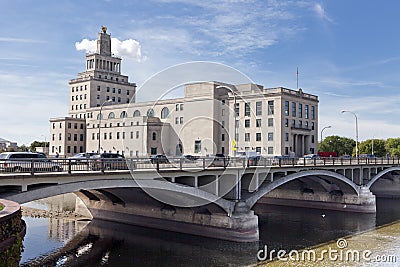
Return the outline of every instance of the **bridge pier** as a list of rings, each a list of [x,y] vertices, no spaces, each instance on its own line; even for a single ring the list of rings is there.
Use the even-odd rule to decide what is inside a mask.
[[[175,207],[161,203],[149,197],[145,193],[135,189],[129,188],[107,189],[108,192],[112,193],[124,200],[123,204],[107,201],[105,196],[101,196],[100,192],[90,191],[98,199],[90,199],[86,196],[80,193],[77,194],[88,209],[94,219],[98,219],[118,222],[145,227],[189,234],[238,242],[255,242],[259,240],[258,221],[258,216],[243,202],[237,202],[231,216],[229,216],[214,204],[209,204],[201,207],[189,208]]]
[[[284,189],[276,189],[260,199],[257,203],[257,211],[262,211],[264,205],[277,205],[297,207],[323,209],[349,212],[372,213],[376,213],[376,202],[375,195],[366,187],[361,187],[359,195],[353,194],[345,194],[322,192],[299,192],[298,190]]]

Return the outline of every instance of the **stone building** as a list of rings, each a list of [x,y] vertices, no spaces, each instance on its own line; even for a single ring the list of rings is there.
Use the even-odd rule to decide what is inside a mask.
[[[255,84],[233,85],[215,81],[186,84],[184,88],[184,96],[180,98],[160,100],[153,102],[135,102],[136,84],[128,82],[128,76],[121,75],[121,59],[112,55],[110,36],[104,28],[98,36],[96,53],[86,55],[86,71],[78,74],[78,78],[70,81],[69,117],[50,119],[50,156],[58,153],[64,157],[80,152],[113,152],[123,154],[128,157],[147,157],[153,154],[165,154],[169,156],[178,156],[182,154],[203,155],[223,154],[233,156],[243,152],[252,152],[265,156],[287,155],[298,156],[317,152],[318,136],[318,97],[304,92],[280,87],[268,88]]]

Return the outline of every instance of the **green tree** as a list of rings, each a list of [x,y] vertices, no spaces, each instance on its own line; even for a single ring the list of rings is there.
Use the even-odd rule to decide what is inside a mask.
[[[30,151],[34,152],[36,151],[36,147],[47,147],[49,146],[49,142],[47,142],[35,141],[31,143],[29,149]]]
[[[334,136],[327,136],[323,141],[318,144],[318,151],[329,152],[337,152],[339,156],[344,155],[348,155],[352,154],[353,149],[355,146],[356,142],[352,139],[333,135]]]
[[[358,146],[359,150],[359,154],[372,154],[372,144],[373,146],[373,154],[378,157],[381,157],[386,156],[385,140],[380,139],[367,139],[369,140],[362,141]]]
[[[387,152],[392,156],[400,157],[400,138],[388,138],[386,141],[385,147]]]
[[[24,152],[28,151],[28,147],[27,146],[23,144],[23,145],[20,146],[19,149]]]

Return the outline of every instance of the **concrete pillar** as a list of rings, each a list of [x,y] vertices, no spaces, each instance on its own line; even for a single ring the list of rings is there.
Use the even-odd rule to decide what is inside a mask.
[[[292,150],[295,154],[296,156],[297,154],[297,150],[296,146],[297,144],[296,140],[297,136],[295,133],[293,136],[293,150]]]
[[[219,196],[219,179],[218,175],[215,175],[215,195],[218,196]]]
[[[194,187],[197,188],[198,188],[198,176],[194,176]]]
[[[302,155],[306,154],[305,151],[305,136],[303,135],[301,135],[301,140],[302,138],[301,142],[302,148],[301,147]]]

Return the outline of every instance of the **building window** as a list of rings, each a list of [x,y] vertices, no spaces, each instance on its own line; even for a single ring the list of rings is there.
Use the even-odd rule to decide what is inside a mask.
[[[71,141],[72,136],[71,133],[68,133],[67,137],[67,141]]]
[[[180,111],[183,111],[183,104],[180,104]]]
[[[225,134],[222,134],[221,137],[221,141],[225,141]]]
[[[261,141],[261,133],[256,133],[256,141]]]
[[[165,119],[169,117],[169,109],[166,107],[164,107],[161,111],[161,119]]]
[[[95,140],[95,133],[92,133],[92,140]]]
[[[256,127],[261,127],[261,119],[256,119]]]
[[[315,127],[314,122],[311,122],[311,130],[314,130]]]
[[[62,139],[62,134],[60,132],[59,137],[59,141],[63,140]]]
[[[112,93],[115,93],[116,91],[114,87],[112,90]]]
[[[77,123],[74,123],[74,129],[78,129],[78,127]]]
[[[84,141],[84,135],[82,134],[80,134],[80,141]]]
[[[118,89],[118,94],[121,94],[121,89]]]
[[[223,100],[221,101],[222,105],[225,105],[225,100]]]
[[[118,97],[118,103],[121,103],[121,97]]]
[[[268,147],[267,152],[270,156],[271,155],[273,154],[273,147],[269,146],[271,147]]]
[[[52,141],[55,141],[55,134],[52,134]]]
[[[221,124],[222,128],[225,128],[225,121],[221,121]]]
[[[302,122],[303,121],[299,120],[299,124],[298,127],[301,128],[302,128],[303,124],[302,126]]]
[[[256,147],[256,153],[261,154],[261,147]]]
[[[309,122],[307,121],[305,121],[305,128],[308,129],[309,127]]]
[[[97,87],[97,91],[101,91],[101,88],[99,84]]]
[[[245,122],[245,128],[249,128],[250,126],[250,119],[246,119]]]
[[[110,92],[110,87],[106,87],[106,92]]]
[[[273,118],[268,118],[268,127],[273,127]],[[287,120],[287,119],[286,118],[286,120]]]
[[[245,133],[245,140],[246,142],[250,141],[250,133]]]
[[[292,102],[292,117],[296,117],[296,103],[294,102]]]
[[[273,141],[273,132],[268,132],[268,141]]]
[[[314,143],[315,142],[315,138],[313,134],[311,137],[311,143]]]
[[[136,131],[136,139],[139,139],[139,131]]]
[[[200,153],[201,151],[201,140],[195,140],[194,147],[194,153]]]
[[[67,146],[67,153],[71,153],[71,147],[69,146]]]
[[[74,134],[74,141],[78,141],[78,135],[76,134]]]
[[[115,114],[116,113],[113,112],[109,113],[108,118],[109,119],[114,119],[115,118]]]
[[[100,95],[97,95],[97,99],[100,100]]]
[[[129,94],[130,96],[130,91],[129,90],[126,91],[128,96]]]
[[[176,104],[176,111],[179,111],[179,104]]]
[[[152,134],[152,139],[154,142],[157,138],[157,134],[158,133],[154,132]]]
[[[151,147],[151,155],[156,155],[157,153],[157,147]]]
[[[256,103],[256,116],[261,116],[262,114],[262,103],[263,102],[259,101],[257,102]]]
[[[74,87],[72,87],[72,92],[74,92]]]
[[[150,108],[147,112],[147,116],[150,117],[154,117],[154,110]]]
[[[180,117],[180,124],[183,124],[183,117]]]
[[[122,111],[120,115],[120,118],[127,118],[127,112],[126,111]]]
[[[302,118],[303,108],[302,109],[302,105],[303,104],[299,103],[298,108],[298,117],[301,118]]]
[[[97,116],[97,120],[103,119],[103,115],[99,113]]]
[[[314,120],[315,118],[315,106],[311,106],[311,119]]]
[[[72,101],[74,101],[74,96],[72,96]]]
[[[270,101],[268,101],[268,115],[273,115],[274,113],[274,101],[272,100]]]
[[[289,141],[289,133],[285,133],[285,141]]]
[[[71,129],[71,124],[70,121],[67,125],[68,129]]]
[[[249,115],[250,117],[250,103],[245,103],[245,111],[244,115],[248,117]]]
[[[179,124],[179,117],[175,117],[175,124]]]
[[[109,138],[111,141],[112,137],[112,132],[110,132],[109,134]]]
[[[139,117],[140,115],[140,111],[139,110],[135,110],[133,114],[133,117]]]
[[[305,105],[305,119],[308,119],[309,117],[309,105]]]
[[[289,114],[289,101],[285,101],[285,112],[284,112],[287,117]]]
[[[130,138],[133,139],[133,132],[130,132]]]

